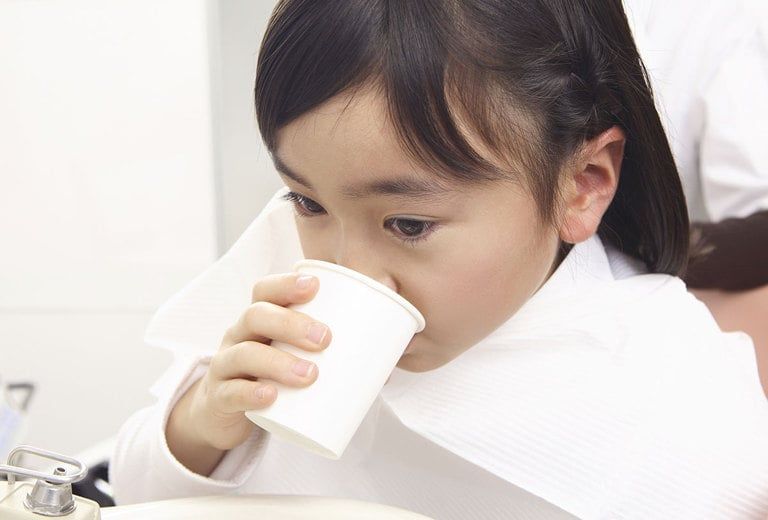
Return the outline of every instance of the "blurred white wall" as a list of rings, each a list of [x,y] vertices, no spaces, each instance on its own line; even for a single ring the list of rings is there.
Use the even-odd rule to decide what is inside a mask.
[[[144,345],[142,338],[147,322],[157,307],[217,258],[237,237],[280,184],[267,160],[253,122],[252,93],[255,56],[273,1],[223,0],[0,0],[0,382],[33,381],[39,390],[32,402],[27,443],[73,455],[112,435],[131,412],[152,402],[148,388],[171,360],[166,353]]]
[[[219,244],[221,253],[229,248],[258,213],[273,193],[283,185],[262,142],[258,132],[254,113],[253,92],[257,54],[275,0],[218,0],[212,4],[217,8],[211,12],[216,19],[212,25],[217,33],[212,37],[215,43],[213,60],[214,78],[215,150],[219,176],[219,202],[221,230]]]

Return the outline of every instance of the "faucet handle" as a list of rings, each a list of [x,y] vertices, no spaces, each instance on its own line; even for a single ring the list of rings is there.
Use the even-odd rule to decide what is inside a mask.
[[[78,460],[63,455],[38,448],[22,445],[11,451],[6,465],[0,465],[0,473],[8,473],[8,489],[13,495],[17,477],[31,477],[37,479],[31,489],[17,506],[31,514],[49,517],[58,517],[70,515],[76,508],[76,502],[72,492],[72,484],[81,480],[87,475],[87,467]],[[51,473],[34,470],[16,465],[16,460],[23,453],[31,453],[54,461],[61,462],[77,467],[77,471],[69,475],[64,467],[58,467]],[[21,500],[19,493],[24,492],[18,487],[15,491]],[[99,518],[97,507],[95,518]],[[88,512],[88,519],[94,516]]]
[[[12,450],[8,457],[6,465],[0,465],[0,473],[4,473],[8,474],[8,481],[9,485],[14,485],[16,476],[36,478],[45,480],[53,484],[70,484],[82,480],[87,475],[87,469],[85,465],[77,460],[57,453],[26,445],[20,445]],[[76,473],[69,475],[62,471],[55,472],[52,474],[15,466],[16,460],[22,453],[28,453],[52,460],[69,464],[78,468]]]

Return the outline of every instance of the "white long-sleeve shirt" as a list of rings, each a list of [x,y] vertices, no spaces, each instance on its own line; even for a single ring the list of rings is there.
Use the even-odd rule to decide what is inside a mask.
[[[616,519],[689,518],[764,519],[768,513],[768,404],[760,386],[752,342],[742,333],[722,333],[703,304],[688,293],[679,278],[641,273],[637,263],[594,238],[576,245],[543,287],[509,320],[459,357],[435,370],[414,374],[396,368],[340,460],[328,460],[258,430],[242,445],[228,452],[209,478],[190,472],[171,455],[164,436],[166,419],[178,398],[204,371],[222,333],[250,301],[247,282],[270,271],[283,272],[299,249],[291,207],[278,203],[280,192],[226,255],[161,308],[150,326],[149,341],[176,351],[177,362],[156,387],[159,403],[135,413],[120,430],[110,466],[110,479],[118,504],[224,493],[320,495],[384,503],[439,519],[550,518]]]
[[[768,4],[763,0],[623,0],[640,54],[646,65],[660,112],[680,174],[692,221],[716,222],[729,217],[744,217],[768,208],[768,110]]]
[[[576,518],[548,502],[513,485],[436,445],[404,427],[381,399],[377,399],[341,459],[337,461],[322,458],[274,438],[268,433],[257,429],[245,443],[227,453],[210,477],[195,474],[179,463],[169,450],[163,431],[172,406],[189,386],[203,374],[207,366],[207,358],[191,361],[175,395],[155,406],[142,409],[131,417],[121,430],[112,461],[110,479],[119,505],[171,498],[233,493],[308,495],[350,498],[390,505],[421,513],[437,519],[486,519],[531,518],[564,519]]]

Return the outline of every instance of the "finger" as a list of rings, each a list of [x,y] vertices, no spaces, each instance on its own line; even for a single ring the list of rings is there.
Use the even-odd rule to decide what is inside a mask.
[[[329,345],[331,340],[331,332],[328,326],[315,320],[306,314],[265,301],[260,301],[251,304],[232,327],[228,329],[222,342],[222,348],[229,348],[241,342],[252,341],[269,345],[272,341],[279,341],[291,344],[308,351],[321,351]]]
[[[319,287],[319,281],[316,277],[297,273],[281,273],[266,276],[258,280],[254,285],[252,289],[252,303],[260,301],[266,301],[282,306],[286,306],[292,303],[302,303],[311,300],[316,293]]]
[[[318,375],[318,370],[315,364],[273,347],[255,342],[242,342],[219,352],[212,358],[210,367],[211,373],[215,380],[223,381],[240,378],[255,378],[271,380],[295,387],[306,387],[315,381]]]
[[[276,398],[277,394],[277,390],[275,386],[259,381],[253,381],[242,379],[232,379],[221,382],[217,387],[213,395],[213,405],[215,409],[223,413],[232,413],[264,408],[272,404]]]

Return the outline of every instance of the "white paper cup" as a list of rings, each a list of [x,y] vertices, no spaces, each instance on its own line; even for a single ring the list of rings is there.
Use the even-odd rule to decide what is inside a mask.
[[[330,345],[323,352],[310,352],[282,342],[274,341],[271,345],[317,364],[319,373],[315,382],[306,388],[290,387],[271,381],[278,389],[278,396],[272,405],[264,409],[247,411],[246,416],[260,427],[276,436],[330,459],[339,459],[413,336],[425,328],[425,319],[412,304],[386,286],[358,272],[332,263],[316,260],[301,260],[294,265],[295,271],[316,276],[319,280],[319,290],[313,299],[306,303],[288,306],[330,326],[332,337]]]

